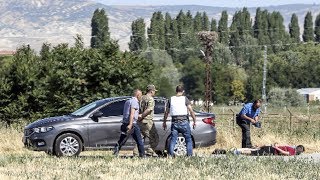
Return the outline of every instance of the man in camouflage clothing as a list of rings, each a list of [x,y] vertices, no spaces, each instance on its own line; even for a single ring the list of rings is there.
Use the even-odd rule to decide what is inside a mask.
[[[142,96],[141,102],[140,105],[140,112],[139,119],[137,124],[138,124],[141,130],[141,132],[144,138],[148,138],[149,140],[150,147],[147,149],[146,153],[147,155],[157,157],[157,153],[156,155],[155,150],[159,142],[159,136],[153,121],[154,111],[155,104],[153,96],[155,96],[155,92],[157,91],[154,85],[148,85],[147,88],[147,94]],[[137,145],[136,145],[134,149],[133,154],[136,155],[138,154]]]

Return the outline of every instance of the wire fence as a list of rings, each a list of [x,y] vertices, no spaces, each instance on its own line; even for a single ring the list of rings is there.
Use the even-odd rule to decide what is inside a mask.
[[[315,136],[320,136],[320,107],[317,106],[313,107],[306,106],[308,107],[290,108],[285,107],[283,108],[275,108],[266,112],[262,112],[260,115],[260,120],[262,124],[262,129],[269,129],[280,132],[301,133],[311,133]],[[216,119],[217,127],[221,126],[234,129],[234,131],[237,127],[236,118],[237,112],[238,114],[242,107],[221,107],[217,108],[214,108]]]

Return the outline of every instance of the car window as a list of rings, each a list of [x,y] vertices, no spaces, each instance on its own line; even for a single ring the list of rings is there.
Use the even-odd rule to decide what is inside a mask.
[[[110,104],[100,109],[100,110],[103,114],[104,117],[113,116],[119,116],[123,114],[123,111],[125,100],[121,100],[123,101],[118,101]]]
[[[165,101],[163,100],[155,100],[155,103],[154,114],[163,114],[165,110]]]
[[[104,104],[105,103],[107,102],[104,100],[99,100],[94,102],[93,102],[85,106],[84,106],[72,113],[71,114],[71,115],[78,116],[82,116],[89,113],[90,112],[96,108]]]

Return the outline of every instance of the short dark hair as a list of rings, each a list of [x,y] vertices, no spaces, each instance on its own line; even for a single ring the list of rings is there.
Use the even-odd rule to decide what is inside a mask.
[[[302,145],[298,145],[297,148],[301,148],[303,152],[305,151],[305,147]]]
[[[182,85],[178,85],[176,88],[176,93],[183,92],[184,92],[184,89]]]
[[[142,92],[141,91],[140,89],[135,89],[133,93],[133,96],[136,96],[138,92]]]
[[[264,102],[260,99],[256,99],[254,102],[254,104],[257,104],[259,102],[260,103]]]

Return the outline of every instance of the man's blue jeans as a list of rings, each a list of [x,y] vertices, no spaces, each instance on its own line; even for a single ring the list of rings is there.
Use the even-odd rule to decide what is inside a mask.
[[[174,149],[179,133],[181,133],[184,137],[186,141],[187,149],[187,156],[192,156],[193,145],[192,142],[190,125],[188,120],[183,121],[173,122],[172,121],[171,128],[171,139],[169,147],[169,154],[170,156],[174,156]]]
[[[141,134],[139,126],[135,123],[134,123],[132,128],[134,128],[128,133],[127,134],[127,129],[128,123],[123,123],[121,126],[121,135],[119,140],[116,146],[118,146],[119,150],[120,150],[123,145],[125,144],[128,139],[128,136],[130,136],[130,132],[137,145],[138,145],[139,156],[142,157],[145,155],[144,144]]]

